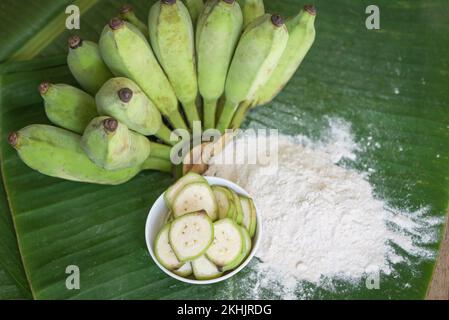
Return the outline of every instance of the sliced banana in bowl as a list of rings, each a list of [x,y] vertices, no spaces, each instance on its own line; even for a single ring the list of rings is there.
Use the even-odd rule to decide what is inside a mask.
[[[148,250],[155,264],[168,275],[180,281],[193,284],[208,284],[223,281],[233,276],[243,269],[255,255],[261,240],[262,228],[260,216],[252,198],[246,191],[237,185],[225,179],[214,177],[206,177],[193,173],[189,173],[177,181],[162,195],[155,202],[148,215],[145,230],[145,234]]]

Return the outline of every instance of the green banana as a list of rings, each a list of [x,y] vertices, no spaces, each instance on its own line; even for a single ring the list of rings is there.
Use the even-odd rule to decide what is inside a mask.
[[[176,128],[188,129],[182,117],[178,108],[178,101],[171,85],[155,57],[148,42],[137,28],[119,18],[113,18],[104,29],[101,35],[99,43],[101,54],[105,62],[113,73],[115,75],[129,78],[138,84],[159,110],[172,124]]]
[[[113,78],[106,82],[97,94],[95,98],[98,112],[100,115],[111,116],[118,120],[133,130],[143,135],[156,135],[165,142],[172,145],[177,142],[170,139],[172,132],[163,122],[160,112],[141,90],[136,83],[131,80],[126,78],[119,77]]]
[[[89,122],[98,115],[96,110],[95,101],[93,97],[81,90],[69,85],[63,84],[52,84],[45,82],[40,84],[39,91],[44,101],[45,111],[47,116],[51,122],[59,126],[77,133],[82,133]]]
[[[261,16],[265,15],[265,8],[263,0],[237,0],[241,6],[242,8],[244,20],[244,27],[246,28],[248,25]]]
[[[282,18],[278,15],[272,15],[266,14],[255,21],[245,30],[238,45],[227,77],[225,89],[225,95],[226,101],[218,123],[217,129],[223,133],[230,125],[236,110],[241,103],[253,100],[256,92],[268,81],[279,61],[285,49],[288,39],[288,32]]]
[[[193,129],[193,121],[200,121],[196,103],[198,92],[198,85],[196,72],[194,35],[192,23],[188,10],[181,1],[173,0],[159,0],[151,7],[149,15],[149,28],[151,44],[154,52],[171,82],[175,92],[183,107],[191,128]]]
[[[84,90],[94,95],[108,79],[112,78],[113,76],[109,69],[103,61],[97,44],[93,42],[83,40],[78,36],[73,36],[68,39],[69,47],[69,52],[67,58],[68,66],[72,74]]]
[[[82,147],[90,159],[97,165],[108,170],[117,170],[132,167],[138,167],[150,156],[150,142],[146,137],[132,131],[125,125],[113,118],[109,117],[96,117],[87,127],[82,138]]]
[[[196,25],[197,19],[201,13],[204,7],[204,1],[202,0],[183,0],[183,1],[189,12],[194,26]]]
[[[231,127],[234,128],[239,128],[248,110],[252,107],[264,105],[270,102],[275,98],[291,79],[299,67],[313,43],[315,39],[315,31],[314,24],[316,16],[316,10],[314,6],[306,5],[300,13],[286,21],[286,25],[289,32],[289,39],[285,50],[277,66],[269,80],[264,86],[259,89],[254,100],[250,103],[241,105],[234,118]]]
[[[218,101],[224,92],[227,73],[239,38],[242,30],[243,22],[243,16],[239,4],[233,0],[214,0],[208,2],[205,10],[198,20],[198,25],[196,37],[196,43],[198,62],[198,78],[199,90],[204,102],[203,110],[204,127],[207,129],[215,127],[215,118]]]
[[[121,7],[120,12],[120,17],[124,20],[132,24],[139,29],[139,30],[147,39],[149,36],[148,29],[146,24],[139,19],[136,15],[133,8],[130,4],[126,4]]]
[[[299,67],[313,43],[315,39],[315,31],[314,24],[316,16],[316,11],[314,6],[306,5],[303,10],[301,10],[299,14],[286,21],[286,25],[289,32],[289,39],[287,46],[279,63],[270,79],[259,91],[256,98],[256,105],[263,105],[273,100],[285,86],[293,76],[296,71]]]
[[[169,161],[159,159],[148,158],[142,166],[113,171],[109,171],[101,168],[91,162],[81,147],[81,137],[75,133],[59,128],[47,125],[31,125],[16,132],[10,133],[8,137],[8,141],[17,151],[19,156],[26,165],[35,170],[46,175],[73,181],[109,185],[117,185],[129,181],[142,170],[152,169],[165,172],[169,172],[173,169]]]

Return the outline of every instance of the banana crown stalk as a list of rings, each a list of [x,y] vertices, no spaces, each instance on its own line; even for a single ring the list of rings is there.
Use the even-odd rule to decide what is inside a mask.
[[[154,135],[159,131],[162,125],[162,118],[159,111],[138,86],[136,83],[129,79],[121,77],[111,79],[105,83],[95,97],[97,107],[99,115],[109,116],[113,117],[127,126],[131,129],[143,135]]]
[[[203,3],[206,1],[200,0],[183,0],[183,2],[187,8],[191,17],[193,24],[194,25],[196,24],[197,20],[203,9],[205,4]]]
[[[182,119],[179,113],[178,106],[178,101],[171,85],[155,57],[148,42],[139,30],[131,24],[118,18],[113,18],[110,22],[104,29],[101,35],[99,43],[101,54],[105,62],[113,73],[117,76],[126,77],[134,81],[145,93],[151,100],[163,115],[167,117],[176,128],[187,128]]]
[[[88,157],[97,165],[108,170],[118,170],[133,167],[140,167],[150,155],[150,141],[144,136],[129,130],[127,126],[121,123],[115,119],[110,117],[96,117],[87,127],[82,138],[82,146]]]
[[[150,8],[149,19],[149,28],[151,44],[158,59],[169,79],[179,100],[181,101],[185,112],[190,122],[194,121],[199,119],[196,108],[196,101],[198,94],[198,88],[196,70],[194,39],[194,33],[192,23],[189,12],[185,6],[181,1],[173,0],[162,0],[157,2]]]
[[[258,91],[255,103],[257,105],[263,105],[273,100],[285,86],[292,77],[302,62],[312,45],[315,39],[315,31],[314,24],[316,16],[316,8],[310,5],[306,5],[300,13],[285,22],[289,32],[289,39],[285,50],[277,67],[267,83]]]
[[[75,133],[59,128],[47,125],[32,125],[15,132],[11,133],[8,138],[8,142],[17,150],[19,156],[26,165],[35,170],[43,174],[72,181],[111,185],[117,185],[128,181],[134,177],[141,169],[137,167],[114,171],[108,171],[94,164],[85,154],[81,146],[81,137]]]
[[[120,17],[124,20],[132,24],[139,29],[139,30],[147,39],[149,35],[147,25],[139,19],[136,15],[134,11],[134,8],[129,4],[124,4],[120,9]]]
[[[95,43],[90,41],[86,41],[77,36],[73,36],[68,39],[69,47],[69,52],[67,58],[68,67],[79,84],[88,92],[94,95],[108,79],[112,78],[113,76],[101,57],[99,46]]]
[[[240,103],[253,99],[258,89],[266,83],[272,74],[280,59],[285,49],[288,39],[288,32],[282,18],[278,15],[272,15],[266,14],[250,24],[244,32],[241,38],[232,61],[226,82],[225,90],[226,102],[217,128],[222,131],[229,127],[231,121],[235,111]]]
[[[196,42],[198,61],[198,75],[199,89],[202,96],[205,100],[211,100],[215,101],[219,99],[224,91],[227,73],[242,29],[243,21],[242,13],[239,4],[233,0],[218,0],[208,2],[207,8],[199,19],[196,37]]]
[[[238,0],[242,8],[244,19],[244,27],[248,26],[248,25],[261,16],[265,15],[265,8],[263,0]]]
[[[39,87],[39,91],[44,101],[45,112],[51,122],[59,126],[77,133],[82,133],[89,122],[98,115],[97,112],[94,98],[85,92],[72,86],[64,84],[53,84],[46,82],[42,82]]]

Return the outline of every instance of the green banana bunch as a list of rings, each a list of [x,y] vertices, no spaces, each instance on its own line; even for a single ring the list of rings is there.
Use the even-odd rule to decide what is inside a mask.
[[[108,170],[118,170],[127,168],[140,166],[150,155],[150,142],[146,137],[132,131],[125,125],[113,118],[109,117],[97,117],[88,125],[83,135],[81,143],[84,150],[90,159],[97,165]]]
[[[226,81],[225,92],[226,101],[218,123],[217,129],[223,133],[230,125],[236,110],[241,103],[253,100],[256,93],[269,79],[278,63],[285,49],[288,39],[288,32],[282,18],[278,15],[272,15],[266,14],[253,22],[244,32],[237,47]]]
[[[191,128],[193,128],[193,122],[200,120],[196,104],[198,93],[198,87],[195,58],[194,35],[192,23],[188,10],[181,1],[173,0],[159,0],[151,7],[149,15],[149,28],[151,44],[154,52],[171,82],[175,92],[183,107]]]
[[[63,84],[52,84],[45,82],[40,84],[39,91],[44,101],[45,111],[47,116],[51,122],[59,126],[77,133],[82,133],[89,122],[98,115],[96,110],[95,101],[93,97],[81,90],[69,85]]]
[[[248,25],[261,16],[265,14],[265,8],[263,0],[237,0],[242,8],[244,20],[244,27],[246,28]]]
[[[199,90],[204,102],[203,110],[204,112],[204,129],[215,128],[215,120],[217,105],[218,101],[224,92],[227,73],[239,38],[242,30],[243,18],[239,4],[233,0],[213,0],[206,3],[206,8],[198,20],[198,24],[196,36],[196,43],[198,62],[198,78]]]
[[[29,167],[46,175],[73,181],[110,185],[117,185],[128,181],[138,174],[142,170],[152,169],[170,173],[172,169],[171,163],[165,160],[159,159],[148,158],[142,166],[113,171],[109,171],[99,167],[89,160],[81,146],[81,137],[75,133],[56,127],[45,125],[31,125],[16,132],[10,133],[8,139],[9,144],[17,150],[19,156]]]
[[[145,136],[156,135],[168,144],[174,144],[177,142],[170,139],[172,132],[163,122],[160,112],[141,90],[136,83],[131,80],[126,78],[119,77],[113,78],[106,82],[97,94],[95,98],[98,112],[101,115],[113,117],[121,122],[133,130]]]
[[[313,43],[315,39],[315,31],[314,24],[316,16],[316,10],[314,6],[306,5],[300,13],[286,21],[286,25],[289,32],[289,39],[285,50],[275,70],[267,83],[259,89],[254,100],[249,104],[240,106],[236,114],[232,124],[232,128],[239,128],[248,110],[252,107],[264,105],[270,102],[275,98],[291,79],[299,67]]]
[[[68,39],[69,47],[69,52],[67,58],[68,67],[79,84],[88,92],[94,95],[108,79],[112,78],[112,74],[103,61],[97,44],[93,42],[83,40],[78,36],[73,36]]]
[[[121,7],[120,12],[120,17],[124,20],[132,24],[139,29],[139,30],[147,39],[149,36],[148,29],[146,24],[139,19],[135,14],[134,10],[132,6],[128,4],[126,4]]]
[[[186,7],[187,7],[190,14],[193,25],[195,25],[197,21],[197,19],[201,13],[204,7],[204,1],[202,0],[183,0],[184,3]]]
[[[178,101],[171,85],[155,57],[148,42],[139,30],[131,24],[118,18],[113,18],[104,29],[101,35],[99,43],[101,54],[105,62],[113,73],[117,76],[127,77],[136,82],[164,116],[168,119],[175,128],[179,128],[188,129],[182,117],[178,108]]]

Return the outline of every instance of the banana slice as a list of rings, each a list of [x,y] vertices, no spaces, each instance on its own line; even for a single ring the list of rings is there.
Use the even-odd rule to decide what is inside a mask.
[[[219,277],[224,273],[220,271],[217,266],[210,261],[207,257],[203,255],[192,262],[193,273],[196,279],[199,280],[206,280],[215,279]]]
[[[198,182],[188,184],[181,189],[176,196],[173,202],[173,213],[175,218],[181,217],[183,215],[192,212],[204,210],[210,218],[214,221],[217,219],[217,204],[213,193],[211,188],[208,183]]]
[[[156,256],[159,262],[166,268],[170,270],[174,270],[179,268],[183,265],[178,259],[175,254],[169,242],[169,231],[172,224],[168,223],[162,229],[157,236],[155,241],[154,250]]]
[[[171,224],[169,232],[169,241],[177,258],[182,262],[191,261],[204,254],[205,252],[212,242],[214,233],[213,224],[211,220],[205,212],[201,210],[201,212],[190,213],[174,220]]]
[[[180,190],[186,185],[194,182],[198,182],[207,183],[206,179],[200,175],[195,173],[189,173],[187,174],[181,178],[164,193],[164,199],[167,206],[171,208],[174,201],[175,197]]]
[[[206,253],[207,258],[217,265],[221,271],[227,271],[224,269],[231,270],[227,267],[233,266],[241,260],[241,256],[245,246],[245,240],[240,227],[232,220],[227,218],[227,219],[220,220],[214,223],[214,240]]]
[[[249,232],[251,225],[252,218],[251,220],[252,211],[252,208],[250,202],[251,200],[248,198],[243,196],[239,196],[242,207],[242,211],[243,215],[242,224]]]
[[[232,208],[231,207],[231,202],[228,195],[226,188],[218,186],[212,186],[212,189],[216,198],[218,207],[218,218],[221,219],[228,217],[229,212]]]
[[[192,266],[190,262],[187,262],[184,264],[179,268],[175,270],[173,270],[174,273],[182,277],[188,277],[193,274]]]

